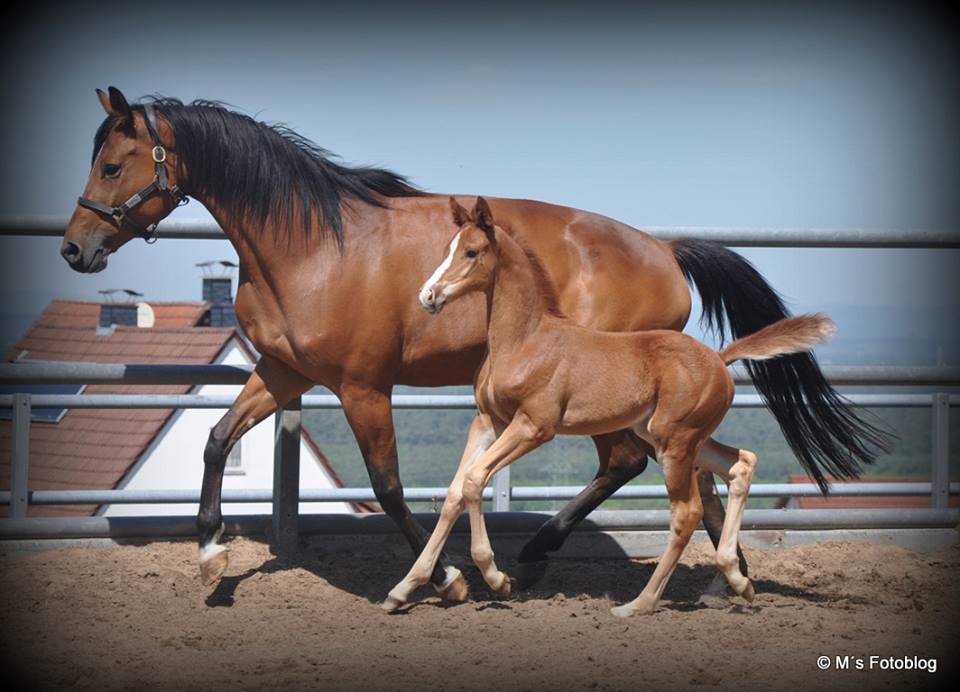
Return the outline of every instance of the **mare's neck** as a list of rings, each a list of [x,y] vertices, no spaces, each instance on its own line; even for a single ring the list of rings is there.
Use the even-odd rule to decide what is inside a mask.
[[[228,205],[217,199],[197,196],[197,201],[207,208],[225,234],[237,253],[244,278],[260,285],[267,283],[271,285],[283,277],[276,274],[289,274],[296,263],[308,257],[314,258],[318,253],[339,257],[339,249],[332,236],[322,237],[317,227],[318,219],[314,217],[314,237],[310,238],[299,232],[290,233],[285,229],[274,229],[269,221],[264,228],[252,221],[237,218]]]
[[[495,359],[498,353],[516,350],[537,331],[548,312],[548,302],[538,281],[536,272],[530,260],[518,243],[497,228],[496,237],[499,255],[492,284],[487,292],[487,333],[490,356]]]

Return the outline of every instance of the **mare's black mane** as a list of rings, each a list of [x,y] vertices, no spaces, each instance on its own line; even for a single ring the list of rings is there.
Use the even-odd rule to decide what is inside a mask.
[[[216,199],[234,222],[248,222],[263,228],[271,226],[277,234],[310,236],[315,216],[319,221],[320,231],[333,233],[339,245],[343,244],[342,205],[357,201],[380,207],[387,206],[383,198],[417,196],[423,194],[403,177],[388,170],[370,167],[347,167],[331,161],[330,153],[285,126],[267,124],[228,109],[222,103],[200,100],[185,104],[176,98],[150,98],[160,116],[168,122],[174,134],[181,187],[185,193]],[[115,118],[108,117],[97,130],[94,143],[94,160],[115,124]],[[133,110],[142,112],[143,105],[133,105]]]

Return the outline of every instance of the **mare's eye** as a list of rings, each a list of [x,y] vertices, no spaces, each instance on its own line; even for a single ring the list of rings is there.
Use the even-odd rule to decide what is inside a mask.
[[[479,253],[475,250],[467,250],[465,254],[467,258],[475,258],[478,254]]]
[[[121,169],[121,165],[108,163],[103,165],[103,175],[108,178],[116,178],[119,174]]]

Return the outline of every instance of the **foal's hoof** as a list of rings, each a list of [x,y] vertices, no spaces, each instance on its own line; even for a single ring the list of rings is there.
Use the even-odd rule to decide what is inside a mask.
[[[499,595],[503,597],[509,597],[512,591],[512,586],[511,581],[507,574],[503,572],[500,572],[501,581],[498,587],[491,586],[492,590]]]
[[[611,608],[611,614],[616,617],[621,618],[625,618],[637,615],[648,615],[653,613],[656,609],[656,603],[648,603],[641,601],[634,601],[622,605]]]
[[[724,594],[717,594],[708,592],[701,595],[698,600],[698,604],[703,607],[711,609],[724,609],[730,607],[730,599]]]
[[[516,581],[518,590],[527,590],[537,583],[544,575],[548,566],[548,560],[545,559],[533,562],[520,562],[517,564]]]
[[[199,564],[200,568],[202,583],[206,586],[211,586],[220,581],[228,565],[229,560],[228,556],[228,552],[224,546],[214,544],[202,550]]]
[[[406,602],[406,601],[389,594],[380,607],[385,611],[389,613],[395,612],[403,606]]]
[[[753,602],[755,597],[755,593],[753,585],[751,580],[747,579],[747,583],[745,589],[739,595],[749,602]]]
[[[442,599],[449,601],[461,602],[467,600],[469,596],[469,591],[467,583],[461,572],[456,567],[445,567],[446,581],[440,586],[434,585],[435,589]]]

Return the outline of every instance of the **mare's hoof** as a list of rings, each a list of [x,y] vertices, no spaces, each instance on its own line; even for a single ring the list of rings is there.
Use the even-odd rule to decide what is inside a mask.
[[[453,567],[447,567],[445,571],[447,577],[445,583],[439,586],[435,585],[433,586],[442,599],[449,601],[461,602],[467,600],[469,596],[469,589],[467,583],[460,570]]]
[[[544,559],[532,562],[520,562],[517,564],[516,579],[517,588],[522,591],[530,588],[536,584],[544,575],[548,566],[548,560]]]
[[[752,582],[748,578],[746,587],[740,595],[742,597],[749,602],[753,602],[755,597],[755,591]]]
[[[201,574],[202,583],[206,586],[212,586],[219,582],[223,575],[229,563],[228,551],[222,546],[217,545],[213,547],[220,549],[201,558],[199,565]]]

